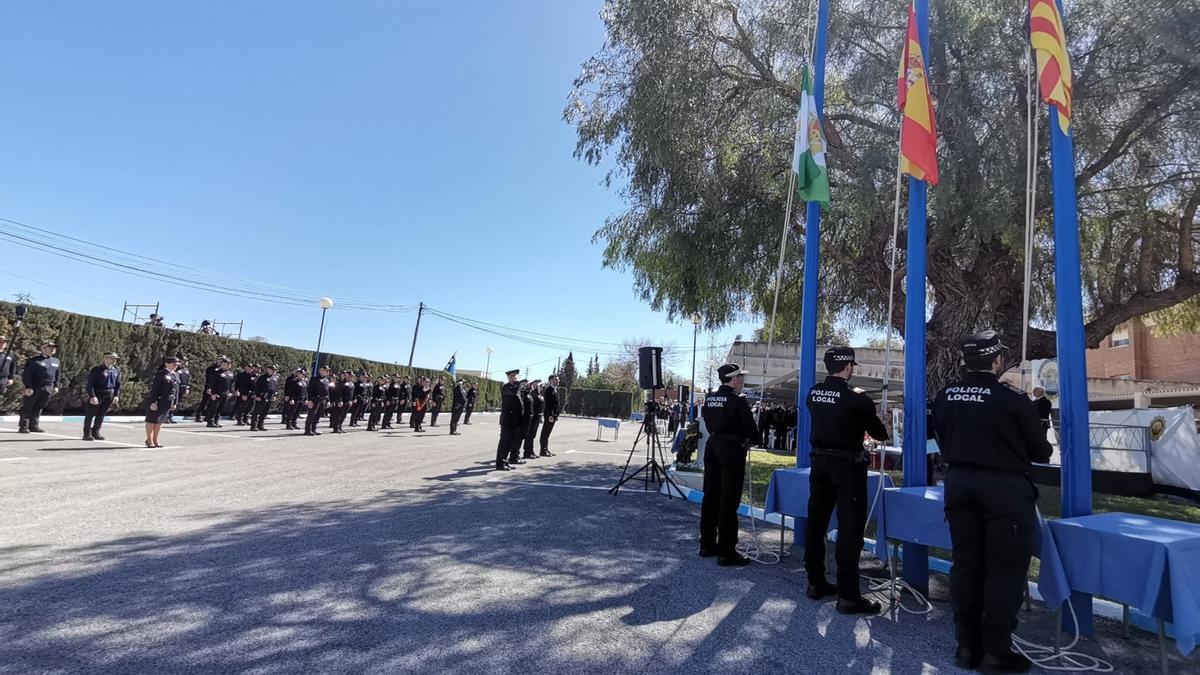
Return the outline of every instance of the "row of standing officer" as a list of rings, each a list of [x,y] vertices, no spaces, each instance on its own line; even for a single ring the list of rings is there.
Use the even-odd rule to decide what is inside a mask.
[[[555,373],[548,377],[545,387],[538,387],[542,380],[518,381],[519,369],[506,371],[507,382],[501,387],[500,433],[495,460],[495,470],[511,470],[513,465],[525,464],[524,460],[555,456],[549,449],[549,438],[560,414],[560,404],[558,394],[559,377]],[[538,453],[534,453],[535,438],[540,449]]]

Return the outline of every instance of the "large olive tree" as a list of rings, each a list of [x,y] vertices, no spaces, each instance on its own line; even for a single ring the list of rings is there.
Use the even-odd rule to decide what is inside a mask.
[[[800,68],[805,59],[812,22],[810,0],[609,0],[603,12],[608,42],[584,64],[564,116],[578,132],[577,156],[611,168],[608,181],[622,191],[627,207],[607,219],[595,237],[605,243],[604,264],[632,270],[638,292],[654,307],[682,317],[698,310],[713,328],[748,313],[769,311],[785,201]],[[1195,250],[1195,215],[1200,202],[1200,57],[1200,6],[1193,2],[1116,3],[1105,0],[1074,0],[1065,19],[1075,74],[1075,132],[1087,343],[1093,347],[1121,321],[1175,305],[1200,293]],[[928,345],[931,387],[953,372],[955,338],[978,327],[995,326],[1014,345],[1021,336],[1026,118],[1025,3],[1018,0],[932,0],[929,64],[939,128],[940,185],[930,191]],[[826,106],[833,201],[822,221],[821,313],[858,326],[885,326],[898,122],[892,101],[906,6],[903,0],[831,0]],[[1030,357],[1054,353],[1053,259],[1045,118],[1042,114]],[[803,221],[796,217],[785,268],[780,320],[795,323],[799,318]],[[904,256],[901,252],[894,325],[902,329]]]

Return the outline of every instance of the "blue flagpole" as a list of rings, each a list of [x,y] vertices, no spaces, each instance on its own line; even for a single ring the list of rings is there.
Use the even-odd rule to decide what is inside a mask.
[[[928,485],[926,443],[926,258],[927,240],[927,184],[910,176],[908,200],[907,271],[906,279],[904,400],[903,415],[904,428],[902,450],[903,483],[905,487]],[[904,578],[909,584],[920,589],[928,589],[928,546],[905,542],[903,546],[902,570]],[[928,82],[928,0],[915,0],[915,15],[923,52],[926,56],[926,78]]]
[[[1061,130],[1056,105],[1048,105],[1054,225],[1057,357],[1059,369],[1060,443],[1062,516],[1066,518],[1088,515],[1092,513],[1092,486],[1085,351],[1083,328],[1081,269],[1075,169],[1072,135]],[[1092,634],[1092,596],[1074,592],[1071,597],[1081,634]],[[1071,630],[1069,614],[1064,612],[1064,626]],[[1061,2],[1057,0],[1060,15],[1065,13]]]
[[[821,215],[820,203],[813,201],[807,204],[805,224],[805,255],[799,359],[799,377],[797,403],[798,413],[796,437],[796,467],[810,467],[810,450],[811,422],[805,403],[808,392],[815,383],[816,352],[820,238],[819,232]],[[828,17],[828,0],[819,0],[813,62],[814,76],[813,91],[818,117],[823,119]]]

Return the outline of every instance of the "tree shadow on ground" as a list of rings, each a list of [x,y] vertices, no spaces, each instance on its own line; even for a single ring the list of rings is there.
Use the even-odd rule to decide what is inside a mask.
[[[20,567],[46,561],[45,570],[0,588],[0,670],[23,673],[49,671],[134,673],[215,672],[295,673],[320,671],[439,672],[675,672],[691,670],[762,673],[772,668],[806,672],[922,672],[930,663],[945,673],[952,650],[945,616],[897,623],[844,617],[803,597],[806,580],[795,564],[730,570],[696,557],[696,506],[631,489],[614,498],[603,491],[521,484],[531,482],[607,487],[617,479],[615,467],[562,461],[498,476],[505,482],[490,482],[456,472],[413,488],[388,490],[368,499],[281,504],[264,510],[192,513],[195,522],[220,523],[180,534],[133,536],[59,551],[0,550]]]

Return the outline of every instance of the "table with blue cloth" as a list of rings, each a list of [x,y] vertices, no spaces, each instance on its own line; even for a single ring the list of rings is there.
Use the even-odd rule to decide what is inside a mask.
[[[614,441],[618,440],[619,435],[620,421],[619,419],[611,418],[597,418],[598,425],[597,432],[597,441],[601,440],[601,433],[604,428],[610,428],[614,430]]]
[[[806,518],[810,491],[810,468],[775,469],[772,473],[767,489],[764,513],[775,513],[796,518]],[[894,485],[890,475],[876,472],[868,472],[868,497],[871,501],[871,509],[867,515],[868,522],[874,519],[878,509],[876,498],[879,488],[881,474],[884,488]],[[782,552],[784,537],[784,518],[780,517],[780,547]],[[836,529],[837,517],[835,508],[828,530],[832,531]]]
[[[945,549],[952,549],[948,524],[945,519],[944,486],[928,486],[889,488],[884,490],[881,514],[876,527],[876,554],[882,560],[889,560],[888,539],[891,539]]]
[[[1162,667],[1166,669],[1163,622],[1173,623],[1177,649],[1185,656],[1193,650],[1200,632],[1200,525],[1155,517],[1113,512],[1050,521],[1049,529],[1063,573],[1055,580],[1040,580],[1039,589],[1049,605],[1059,607],[1072,591],[1098,595],[1138,609],[1159,621]]]

